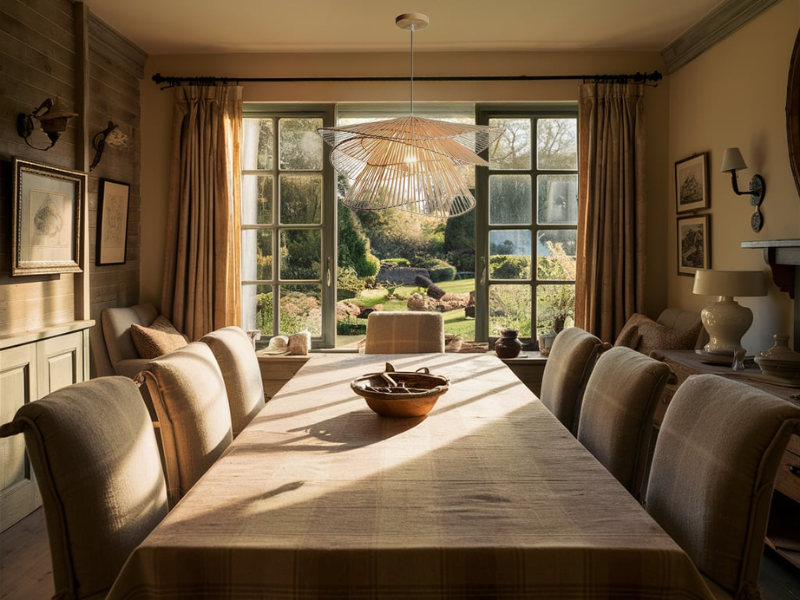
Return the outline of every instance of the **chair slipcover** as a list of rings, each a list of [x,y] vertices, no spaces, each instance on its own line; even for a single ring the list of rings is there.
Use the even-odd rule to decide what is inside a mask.
[[[137,376],[137,380],[142,379],[146,382],[157,414],[162,443],[170,503],[171,507],[188,491],[225,450],[232,440],[231,416],[223,377],[213,353],[205,343],[193,342],[186,346],[149,362],[146,369]]]
[[[142,359],[135,347],[130,330],[132,324],[148,326],[158,317],[158,310],[151,303],[147,303],[129,307],[104,309],[101,313],[100,322],[105,348],[114,373],[105,373],[101,371],[101,362],[98,358],[102,353],[102,349],[98,347],[94,353],[98,375],[113,374],[122,375],[132,378],[147,364],[147,359]]]
[[[585,388],[577,438],[635,497],[639,498],[645,472],[653,425],[653,416],[668,379],[672,372],[668,365],[648,357],[630,348],[619,346],[606,351],[598,360]]]
[[[244,329],[234,326],[219,329],[202,337],[200,341],[208,345],[211,349],[220,367],[224,380],[230,408],[233,436],[236,437],[261,409],[265,404],[264,389],[259,365],[252,343]]]
[[[43,500],[57,597],[78,598],[105,596],[129,555],[167,513],[167,491],[151,422],[135,384],[128,378],[115,376],[102,378],[65,387],[39,400],[20,407],[11,423],[0,428],[0,437],[24,432],[27,450]]]
[[[646,510],[687,553],[705,577],[735,598],[760,598],[757,585],[765,533],[776,473],[792,430],[800,425],[800,409],[788,402],[751,386],[712,375],[696,375],[688,378],[677,391],[665,414],[656,443],[646,497]]]
[[[577,327],[572,327],[561,331],[554,340],[543,374],[540,399],[543,403],[567,429],[576,435],[580,414],[580,408],[585,386],[603,345],[599,338]]]
[[[408,311],[404,312],[381,312],[371,312],[368,318],[365,350],[365,354],[437,353],[443,353],[445,348],[444,335],[444,323],[443,314],[436,312]]]

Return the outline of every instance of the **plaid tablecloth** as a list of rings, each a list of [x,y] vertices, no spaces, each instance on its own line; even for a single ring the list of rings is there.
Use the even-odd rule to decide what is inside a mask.
[[[514,375],[494,355],[315,355],[263,410],[222,457],[129,558],[109,598],[390,598],[711,598],[691,560]],[[383,371],[387,359],[400,371],[426,366],[451,380],[450,388],[425,419],[391,419],[379,417],[350,388],[349,381],[366,373]]]

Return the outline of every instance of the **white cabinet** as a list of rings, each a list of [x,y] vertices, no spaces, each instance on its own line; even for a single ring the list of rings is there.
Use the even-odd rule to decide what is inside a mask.
[[[17,409],[23,404],[37,400],[62,387],[88,379],[88,328],[92,322],[77,322],[64,333],[64,327],[50,331],[37,332],[18,338],[0,340],[0,423],[6,423],[12,420]],[[41,505],[41,501],[31,467],[26,455],[23,434],[0,439],[0,531],[5,530]],[[13,345],[15,341],[24,342],[18,345]]]

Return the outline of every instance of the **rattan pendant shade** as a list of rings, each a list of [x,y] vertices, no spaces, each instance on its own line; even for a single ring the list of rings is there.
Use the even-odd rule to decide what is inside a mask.
[[[341,127],[318,128],[317,133],[333,148],[330,158],[333,167],[340,173],[353,181],[343,201],[344,205],[354,209],[371,210],[394,208],[432,217],[447,218],[463,214],[475,207],[475,200],[455,169],[456,166],[470,164],[488,166],[487,162],[476,154],[486,148],[504,132],[503,128],[459,124],[413,116],[413,31],[428,25],[425,15],[401,15],[396,20],[397,26],[412,31],[412,116],[389,120]]]

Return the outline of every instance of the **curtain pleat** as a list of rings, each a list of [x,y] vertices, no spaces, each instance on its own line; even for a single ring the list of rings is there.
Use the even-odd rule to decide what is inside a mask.
[[[645,311],[645,215],[646,197],[645,174],[645,137],[642,84],[604,84],[592,83],[580,86],[579,117],[579,205],[575,319],[576,325],[596,335],[606,342],[612,342],[631,314]]]
[[[171,166],[164,276],[162,298],[162,311],[178,329],[194,340],[215,329],[241,323],[240,281],[240,191],[242,88],[238,86],[176,87],[173,120]]]

